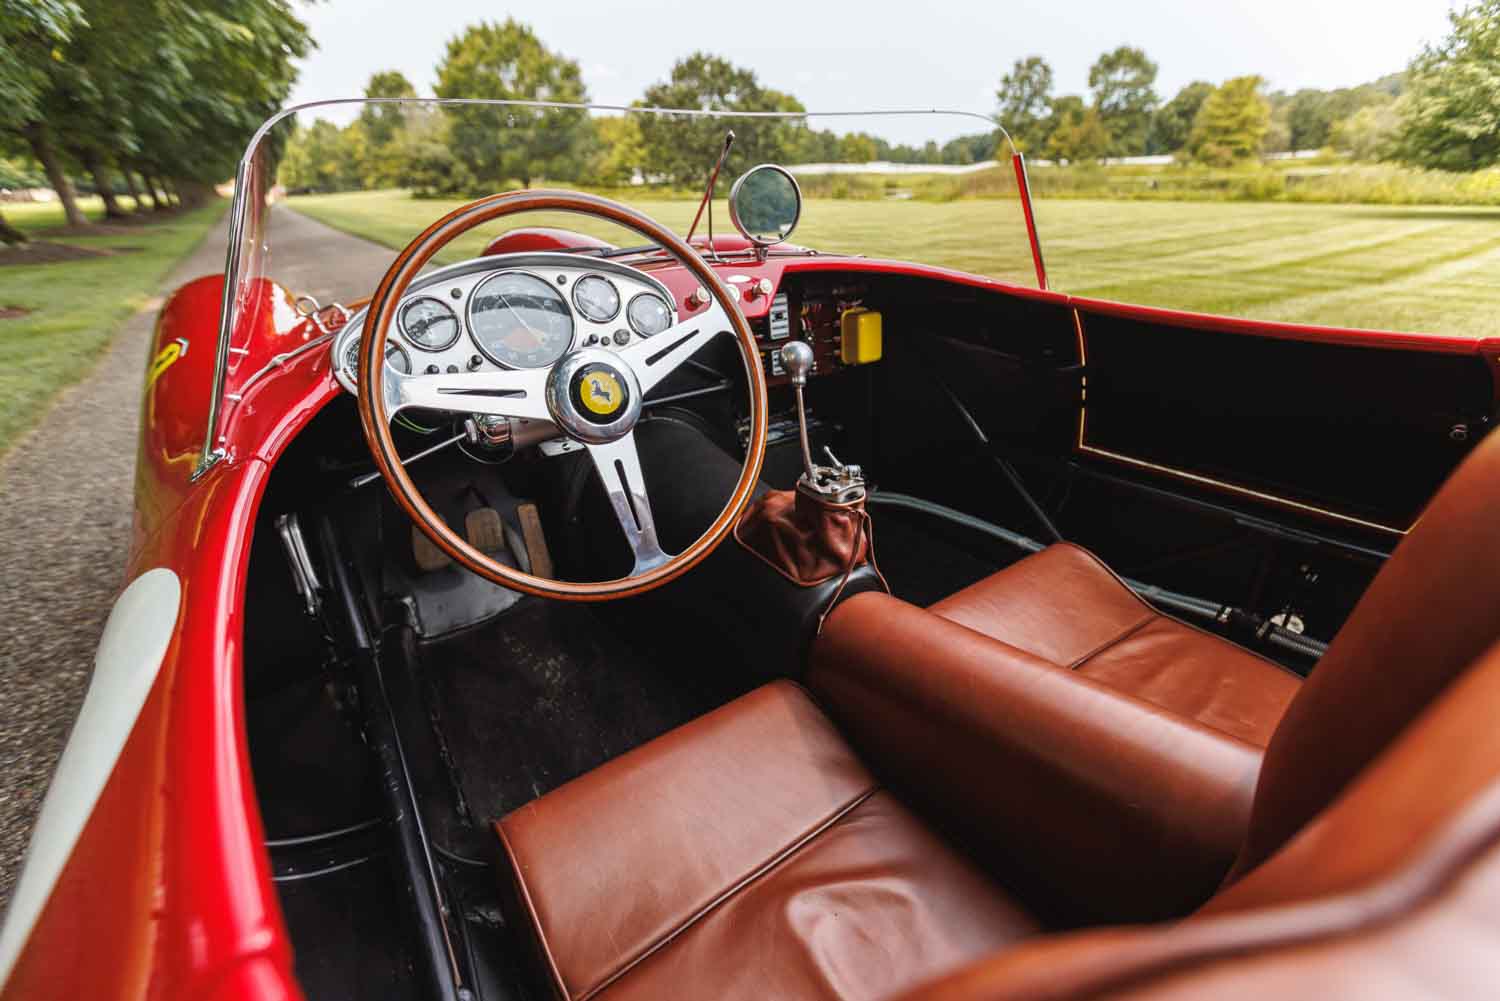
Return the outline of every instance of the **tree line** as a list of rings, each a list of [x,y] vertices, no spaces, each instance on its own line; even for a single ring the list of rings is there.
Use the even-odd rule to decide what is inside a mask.
[[[1265,79],[1251,74],[1218,83],[1193,81],[1164,102],[1154,89],[1158,67],[1140,48],[1123,46],[1104,54],[1089,68],[1089,96],[1054,96],[1052,68],[1038,55],[1016,61],[996,92],[1001,116],[1024,151],[1070,162],[1161,153],[1215,165],[1228,165],[1267,153],[1330,148],[1360,160],[1385,160],[1450,171],[1471,171],[1500,163],[1500,0],[1483,0],[1449,13],[1450,31],[1442,43],[1424,48],[1403,71],[1355,88],[1267,93]]]
[[[1270,93],[1259,75],[1190,83],[1166,101],[1155,90],[1158,66],[1139,48],[1124,45],[1101,55],[1089,69],[1087,95],[1055,95],[1053,68],[1039,55],[1017,60],[999,83],[997,115],[1019,148],[1034,156],[1073,163],[1160,153],[1213,165],[1233,165],[1271,152],[1331,148],[1363,160],[1389,159],[1448,170],[1474,170],[1500,159],[1500,0],[1484,0],[1451,14],[1451,36],[1419,54],[1406,70],[1355,88]],[[471,194],[536,181],[620,184],[640,176],[681,186],[698,185],[723,138],[723,121],[638,115],[591,116],[579,110],[411,107],[366,109],[358,121],[341,128],[321,120],[297,129],[279,177],[291,189],[325,191],[398,186],[426,195]],[[547,48],[528,26],[512,20],[472,25],[449,42],[437,70],[436,96],[587,103],[590,97],[576,61]],[[970,164],[1006,154],[998,129],[918,146],[895,145],[866,132],[842,134],[810,127],[804,120],[737,120],[736,149],[745,161]],[[700,51],[675,62],[667,78],[645,89],[636,106],[729,111],[805,111],[796,96],[762,85],[753,71]],[[416,96],[411,81],[387,70],[371,77],[366,96]]]
[[[0,0],[0,169],[17,180],[26,180],[33,162],[58,197],[70,226],[86,226],[73,179],[80,178],[102,198],[107,218],[128,215],[116,195],[128,192],[138,206],[164,209],[172,202],[192,207],[211,195],[212,186],[228,178],[256,127],[283,105],[295,78],[294,62],[313,46],[306,27],[292,12],[289,0]],[[16,243],[26,237],[0,218],[0,239]]]

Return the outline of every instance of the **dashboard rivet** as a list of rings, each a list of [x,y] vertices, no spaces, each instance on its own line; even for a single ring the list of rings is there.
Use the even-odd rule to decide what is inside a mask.
[[[567,281],[567,276],[563,274],[558,274],[556,281],[559,286],[565,285]]]
[[[440,373],[439,367],[435,364],[429,364],[425,370],[426,374],[431,375],[435,375]]]
[[[630,336],[629,331],[622,329],[618,329],[613,332],[613,337],[615,344],[620,345],[626,344]]]
[[[459,372],[459,367],[455,364],[449,364],[446,368],[446,372],[449,374],[455,374]]]
[[[480,355],[476,354],[471,356],[468,362],[468,369],[473,370],[478,369],[484,361]]]
[[[455,287],[450,290],[450,297],[456,300],[461,298],[463,293],[461,288]]]

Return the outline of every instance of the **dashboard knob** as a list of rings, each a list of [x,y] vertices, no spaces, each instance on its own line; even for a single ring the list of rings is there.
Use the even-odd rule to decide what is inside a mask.
[[[759,297],[771,295],[774,287],[768,278],[762,277],[752,282],[747,286],[746,297],[752,299]]]
[[[692,308],[698,308],[707,305],[711,298],[710,294],[706,288],[700,285],[688,296],[688,305]]]

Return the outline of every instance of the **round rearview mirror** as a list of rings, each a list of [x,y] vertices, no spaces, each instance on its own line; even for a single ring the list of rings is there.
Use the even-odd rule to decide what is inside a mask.
[[[800,217],[802,199],[799,187],[789,171],[775,164],[762,164],[752,168],[736,180],[729,194],[729,209],[732,222],[741,234],[757,245],[768,246],[785,241],[795,228]]]

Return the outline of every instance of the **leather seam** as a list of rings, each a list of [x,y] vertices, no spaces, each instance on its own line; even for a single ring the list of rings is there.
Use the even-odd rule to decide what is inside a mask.
[[[545,959],[560,997],[564,999],[573,998],[558,966],[547,938],[546,931],[538,913],[520,866],[520,860],[512,846],[501,821],[496,821],[493,826],[501,842],[502,847],[510,862],[510,870],[522,902],[535,929],[540,950]]]
[[[1161,616],[1153,610],[1142,618],[1129,626],[1121,632],[1085,653],[1066,666],[1070,670],[1076,670],[1098,655],[1123,642],[1152,623]]]
[[[877,782],[854,798],[768,859],[720,892],[678,924],[590,990],[576,997],[571,1001],[590,1001],[690,929],[720,906],[793,857],[839,823],[882,788]]]
[[[1243,646],[1230,639],[1173,616],[1162,612],[1131,587],[1107,564],[1090,550],[1076,543],[1064,541],[1053,544],[1069,547],[1086,557],[1113,579],[1122,589],[1154,615],[1166,619],[1196,633],[1227,643],[1237,650],[1254,658],[1300,681],[1304,680],[1302,676],[1273,660]]]

